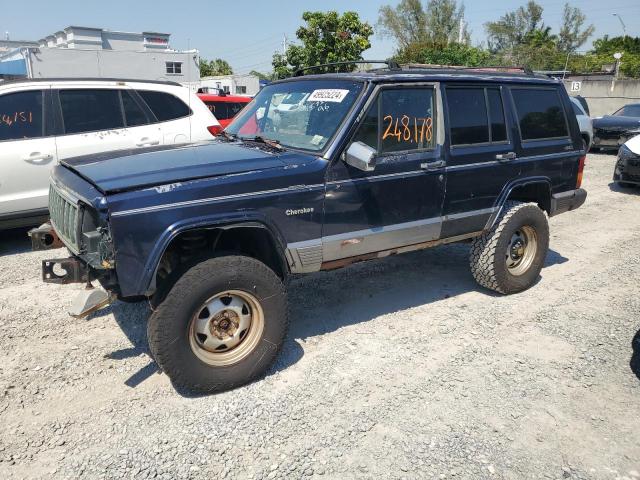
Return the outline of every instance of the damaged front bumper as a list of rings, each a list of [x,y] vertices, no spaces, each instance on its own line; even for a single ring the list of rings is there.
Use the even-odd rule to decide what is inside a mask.
[[[112,265],[103,259],[99,268],[94,268],[80,256],[73,256],[65,258],[46,259],[42,261],[42,279],[44,283],[61,284],[83,283],[87,287],[78,294],[69,310],[69,314],[76,318],[81,318],[110,304],[117,298],[116,289],[115,272]],[[60,248],[64,246],[52,225],[48,223],[28,232],[32,242],[32,249],[36,251]],[[95,279],[108,288],[95,287],[91,284]]]

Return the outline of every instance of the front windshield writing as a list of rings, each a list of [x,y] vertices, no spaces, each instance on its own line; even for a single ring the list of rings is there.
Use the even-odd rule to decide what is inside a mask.
[[[227,133],[236,135],[243,140],[258,137],[279,142],[282,146],[315,151],[322,150],[335,133],[361,91],[362,83],[339,80],[301,80],[265,86],[256,97],[226,129]]]

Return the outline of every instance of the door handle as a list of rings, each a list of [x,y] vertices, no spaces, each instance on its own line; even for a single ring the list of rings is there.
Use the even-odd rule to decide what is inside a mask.
[[[515,152],[506,152],[508,153],[501,154],[497,154],[495,158],[499,161],[507,161],[515,159],[517,157]]]
[[[421,163],[420,166],[421,169],[430,170],[434,170],[445,167],[446,163],[444,160],[435,160],[437,161],[425,162]]]
[[[45,163],[53,157],[52,154],[48,153],[33,152],[27,156],[23,158],[23,161],[34,164],[40,164]]]
[[[145,146],[149,146],[158,145],[160,140],[156,139],[153,140],[148,137],[142,137],[136,144],[136,146],[140,147]]]

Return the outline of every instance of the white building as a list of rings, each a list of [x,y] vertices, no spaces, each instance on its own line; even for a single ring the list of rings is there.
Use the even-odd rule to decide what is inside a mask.
[[[232,75],[203,77],[200,81],[200,88],[204,91],[216,91],[214,90],[223,91],[228,94],[237,95],[255,96],[260,89],[260,84],[258,76],[247,74],[245,75]]]
[[[38,47],[26,46],[0,53],[0,75],[16,76],[16,71],[29,78],[53,78],[57,77],[72,78],[85,77],[138,79],[145,80],[168,80],[183,83],[196,83],[200,81],[198,51],[180,51],[172,50],[169,44],[170,34],[157,32],[143,32],[139,33],[114,31],[97,28],[71,26],[41,39]]]

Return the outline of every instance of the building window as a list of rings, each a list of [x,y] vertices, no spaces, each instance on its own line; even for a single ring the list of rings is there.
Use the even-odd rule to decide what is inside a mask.
[[[182,74],[182,62],[166,62],[166,73],[169,74]]]
[[[247,88],[248,87],[244,86],[237,85],[236,88],[236,94],[246,94],[247,92]]]

